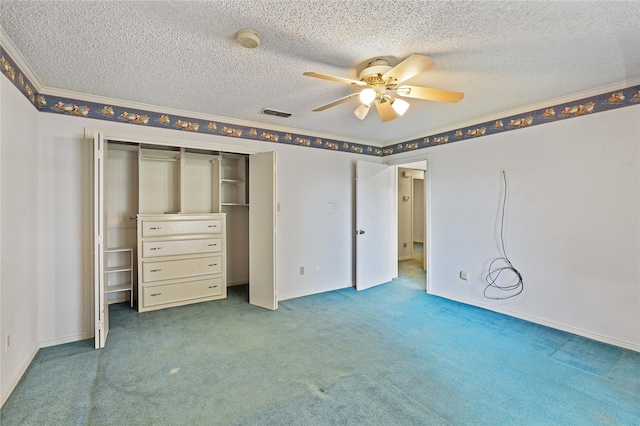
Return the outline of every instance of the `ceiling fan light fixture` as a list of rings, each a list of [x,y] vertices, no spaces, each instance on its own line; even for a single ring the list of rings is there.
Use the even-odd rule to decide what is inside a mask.
[[[398,115],[402,116],[408,109],[410,104],[407,102],[401,99],[393,99],[392,97],[391,104],[391,105],[393,109]]]
[[[370,88],[364,88],[360,93],[359,97],[362,104],[369,105],[374,101],[377,95],[376,91],[374,89]]]
[[[355,115],[358,119],[363,120],[367,115],[370,109],[370,105],[362,103],[364,104],[359,105],[354,112]]]

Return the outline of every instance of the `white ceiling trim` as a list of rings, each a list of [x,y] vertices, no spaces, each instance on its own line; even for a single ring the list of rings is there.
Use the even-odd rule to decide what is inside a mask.
[[[396,140],[392,142],[385,143],[384,148],[392,145],[431,136],[471,127],[484,123],[498,120],[517,115],[519,115],[554,106],[574,102],[583,99],[600,95],[639,85],[640,85],[640,78],[636,78],[616,83],[610,84],[603,86],[564,96],[502,112],[459,123],[455,126],[449,126],[437,129],[431,132],[417,135],[407,139]]]
[[[207,121],[232,125],[244,126],[286,133],[298,134],[325,139],[331,139],[340,142],[348,142],[372,146],[381,147],[377,144],[368,141],[358,140],[336,135],[315,132],[302,129],[250,121],[234,119],[226,117],[207,114],[186,110],[182,110],[113,98],[106,97],[59,89],[45,87],[44,89],[39,91],[41,95],[68,98],[77,101],[82,101],[121,107],[135,110],[152,111],[158,113],[171,115],[181,117],[187,117]]]
[[[59,89],[44,87],[39,80],[37,84],[44,88],[37,90],[41,95],[56,96],[108,105],[115,105],[128,108],[149,111],[222,123],[263,129],[281,132],[299,134],[326,139],[331,139],[341,142],[348,142],[383,148],[413,140],[474,126],[479,124],[529,112],[575,101],[634,86],[640,85],[640,77],[607,85],[529,105],[458,123],[454,126],[442,127],[428,133],[419,133],[414,136],[381,143],[349,138],[337,135],[308,131],[300,129],[258,122],[233,119],[227,117],[205,114],[187,110],[182,110],[106,97]],[[24,60],[21,55],[17,59],[12,56],[19,68],[25,65]],[[32,76],[36,77],[31,70],[27,71],[23,69],[25,75],[36,85]],[[18,63],[21,58],[24,63]],[[5,49],[12,55],[11,50]]]
[[[25,59],[4,31],[0,26],[0,43],[11,57],[16,64],[27,79],[30,80],[36,92],[41,92],[45,87],[39,78],[35,74]]]

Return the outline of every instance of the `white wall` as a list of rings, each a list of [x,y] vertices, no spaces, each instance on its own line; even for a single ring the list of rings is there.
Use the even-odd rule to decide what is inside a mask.
[[[38,112],[5,77],[0,77],[0,200],[0,335],[2,339],[0,346],[0,406],[5,402],[38,349],[38,283],[43,277],[38,267],[38,247],[41,242],[38,217],[43,213],[39,198],[40,190],[38,131]],[[6,350],[6,334],[11,331],[11,346]]]
[[[429,150],[428,184],[430,208],[430,293],[499,311],[640,351],[640,219],[640,105],[437,147]],[[501,192],[501,170],[507,168],[509,187],[505,236],[507,253],[524,278],[525,288],[523,295],[507,301],[493,301],[483,297],[484,281],[488,262],[498,254],[496,234]],[[467,282],[458,278],[460,269],[469,271],[471,278]]]

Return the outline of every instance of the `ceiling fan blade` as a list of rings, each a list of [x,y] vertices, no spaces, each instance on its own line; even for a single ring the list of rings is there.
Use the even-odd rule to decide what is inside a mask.
[[[316,112],[323,111],[334,106],[338,105],[351,99],[357,96],[359,96],[359,92],[355,92],[326,104],[320,106],[312,110],[312,111]]]
[[[341,77],[337,77],[313,72],[304,72],[303,75],[327,80],[332,81],[343,83],[356,85],[361,86],[366,86],[367,84],[365,82]]]
[[[396,93],[400,96],[433,101],[455,103],[460,101],[464,97],[464,93],[462,92],[451,91],[425,87],[404,85],[396,88]]]
[[[385,122],[390,121],[398,117],[391,105],[391,102],[387,101],[383,102],[376,101],[375,103],[378,112],[382,121]]]
[[[399,83],[409,79],[414,76],[433,67],[436,64],[429,58],[419,54],[413,54],[385,73],[382,77],[385,81],[390,78],[395,79],[397,83]]]

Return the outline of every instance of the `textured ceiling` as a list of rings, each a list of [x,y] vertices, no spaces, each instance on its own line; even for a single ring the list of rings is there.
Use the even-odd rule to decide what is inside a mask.
[[[0,1],[0,26],[44,86],[43,92],[59,89],[135,102],[217,116],[228,120],[261,123],[265,127],[291,128],[303,133],[378,145],[385,145],[444,130],[516,109],[616,83],[636,83],[640,78],[640,2],[535,2],[329,1],[171,1],[153,2],[131,1]],[[320,113],[311,109],[355,91],[351,86],[302,76],[306,70],[354,79],[372,58],[386,58],[394,65],[414,52],[430,56],[437,65],[407,83],[465,92],[465,98],[457,105],[411,99],[409,112],[394,121],[382,123],[374,110],[362,122],[353,115],[357,98]],[[256,49],[245,49],[234,40],[237,31],[248,28],[259,32],[263,43]],[[258,114],[265,107],[294,113],[286,119]]]

